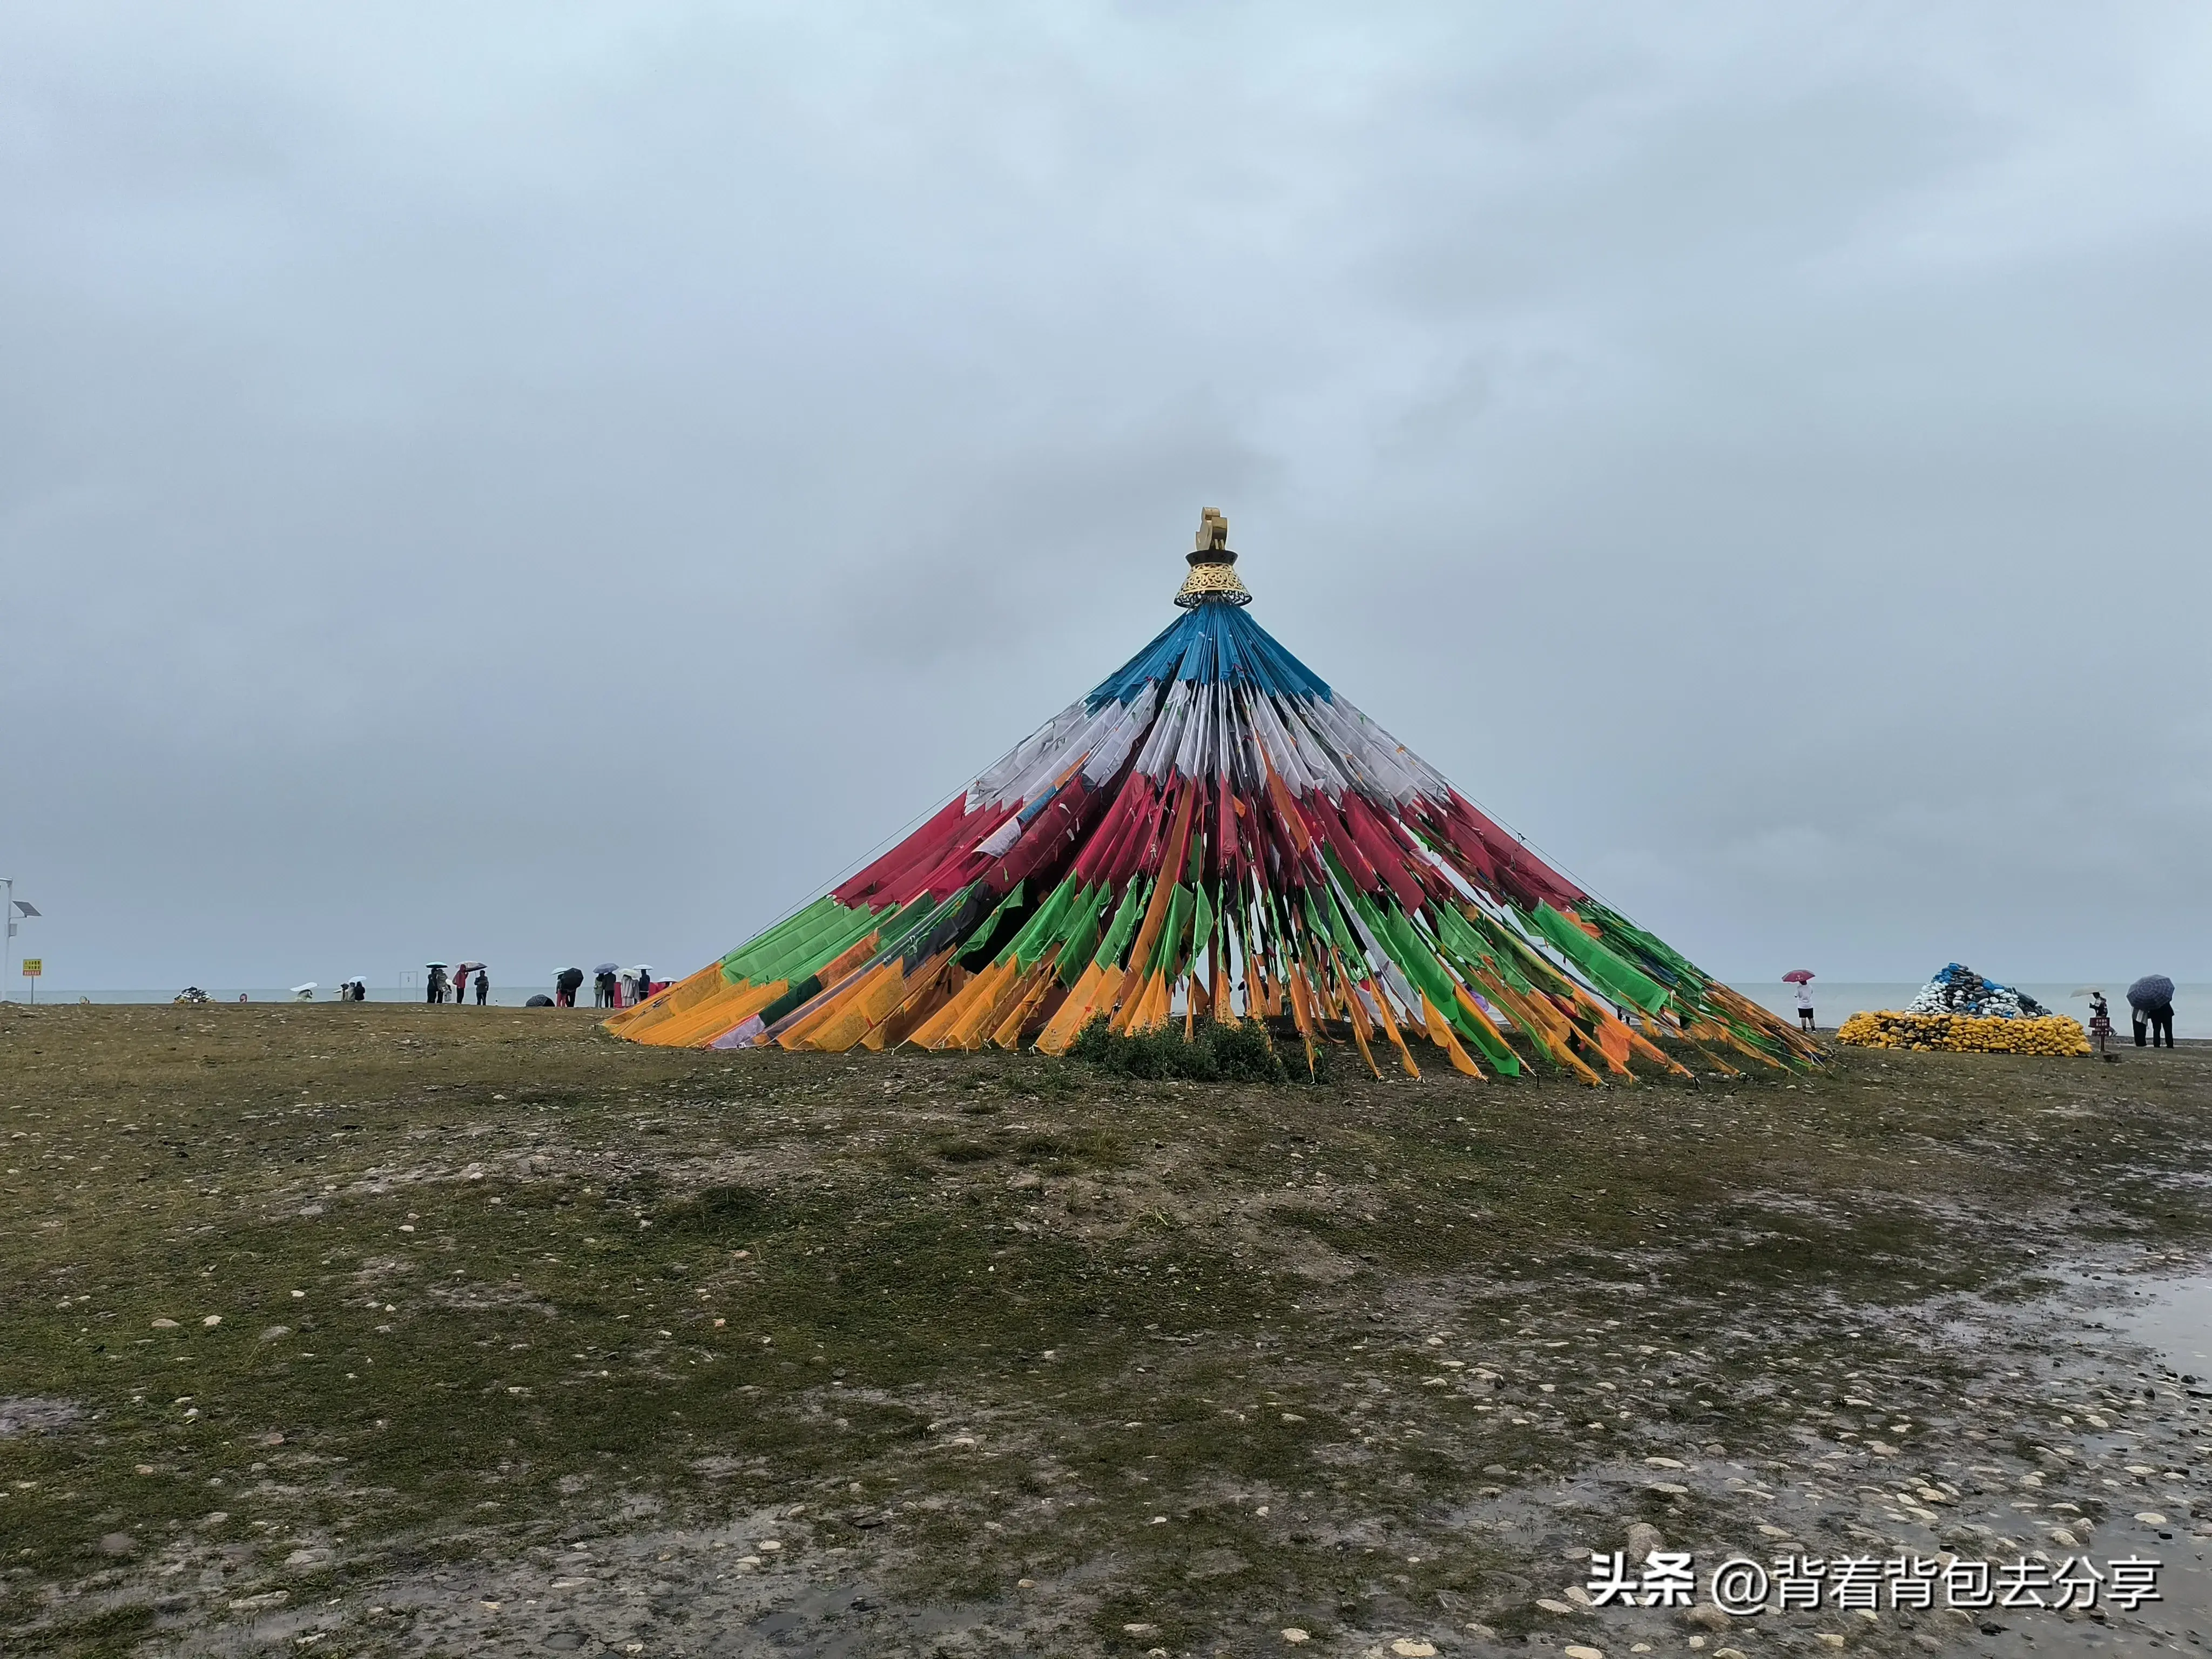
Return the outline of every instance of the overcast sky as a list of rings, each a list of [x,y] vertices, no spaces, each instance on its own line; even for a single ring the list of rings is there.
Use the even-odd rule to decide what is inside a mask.
[[[2198,5],[1219,5],[143,4],[0,0],[0,867],[46,915],[25,930],[54,988],[280,984],[476,956],[513,988],[606,956],[688,971],[807,897],[1127,657],[1165,622],[1200,507],[1224,508],[1259,620],[1345,694],[1613,904],[1725,975],[1919,979],[1954,957],[2000,978],[2212,975],[2212,15]]]

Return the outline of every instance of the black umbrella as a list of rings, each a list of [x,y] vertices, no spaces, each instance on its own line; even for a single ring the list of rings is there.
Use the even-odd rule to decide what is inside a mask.
[[[2154,974],[2142,976],[2129,987],[2126,994],[2128,1002],[2136,1009],[2147,1010],[2171,1005],[2175,989],[2173,981],[2166,976]]]

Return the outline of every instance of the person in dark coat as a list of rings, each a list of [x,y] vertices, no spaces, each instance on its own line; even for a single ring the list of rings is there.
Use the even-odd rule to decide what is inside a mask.
[[[584,979],[583,970],[574,967],[562,970],[556,979],[556,1006],[574,1007],[577,992]]]
[[[2145,1047],[2147,1036],[2149,1046],[2172,1046],[2174,982],[2163,975],[2147,975],[2130,986],[2127,994],[2136,1046]]]
[[[482,1007],[487,1006],[489,986],[487,971],[479,967],[475,975],[475,1000],[477,1006]]]
[[[617,1005],[617,975],[612,972],[603,972],[597,975],[595,982],[595,1006],[600,1007],[611,1007]]]
[[[446,1000],[448,982],[445,968],[441,965],[434,965],[429,969],[426,986],[426,1002],[433,1005],[442,1004]]]

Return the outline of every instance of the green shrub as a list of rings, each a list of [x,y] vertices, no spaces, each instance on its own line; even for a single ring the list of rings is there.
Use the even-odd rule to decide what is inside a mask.
[[[718,1184],[663,1207],[659,1212],[661,1224],[672,1232],[696,1233],[714,1239],[756,1231],[769,1224],[774,1210],[767,1194],[755,1188]]]
[[[1082,1170],[1109,1167],[1125,1161],[1125,1148],[1117,1138],[1094,1127],[1075,1131],[1033,1134],[1024,1137],[1015,1144],[1014,1155],[1024,1164],[1039,1168],[1048,1173],[1068,1174]]]
[[[1291,1080],[1291,1074],[1256,1024],[1224,1025],[1211,1020],[1197,1024],[1188,1041],[1173,1021],[1146,1035],[1133,1036],[1112,1033],[1103,1015],[1087,1025],[1067,1050],[1068,1055],[1115,1074],[1152,1079],[1283,1084]]]
[[[988,1141],[947,1138],[933,1142],[932,1149],[939,1158],[951,1163],[975,1163],[987,1161],[996,1156],[1000,1149]]]

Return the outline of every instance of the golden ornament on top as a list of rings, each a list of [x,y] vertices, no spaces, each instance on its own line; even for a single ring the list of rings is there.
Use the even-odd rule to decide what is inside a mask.
[[[1252,597],[1234,572],[1237,555],[1227,547],[1228,522],[1221,510],[1210,507],[1203,509],[1193,551],[1186,556],[1191,571],[1174,599],[1178,607],[1191,609],[1210,601],[1249,605]]]

